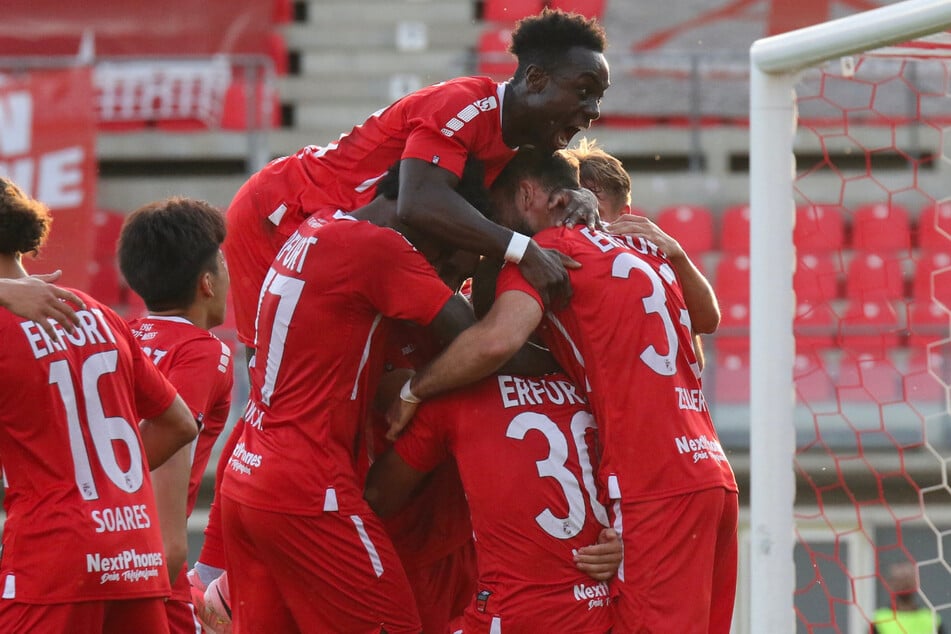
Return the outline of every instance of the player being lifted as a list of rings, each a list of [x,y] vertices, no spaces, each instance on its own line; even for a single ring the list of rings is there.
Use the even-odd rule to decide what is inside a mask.
[[[402,160],[398,214],[407,225],[426,232],[452,246],[517,263],[546,301],[552,297],[565,298],[570,292],[565,265],[557,252],[544,250],[528,238],[489,221],[454,191],[468,156],[483,162],[489,185],[520,146],[533,146],[547,152],[565,147],[576,133],[600,116],[599,102],[609,85],[609,69],[603,54],[606,43],[602,26],[579,15],[547,10],[521,21],[513,33],[511,50],[519,60],[517,70],[511,80],[500,84],[484,77],[460,77],[414,92],[375,114],[327,147],[308,146],[291,156],[276,159],[250,178],[237,193],[227,211],[228,235],[224,246],[232,276],[235,313],[239,340],[250,347],[254,337],[254,317],[259,291],[276,252],[304,219],[312,214],[326,219],[338,210],[353,211],[371,201],[375,184],[395,161]],[[593,225],[598,203],[588,191],[565,190],[569,223],[582,218]]]
[[[137,345],[125,322],[107,307],[85,294],[76,293],[84,307],[76,312],[78,324],[70,334],[51,321],[52,336],[40,325],[0,309],[0,373],[5,387],[0,394],[0,445],[6,488],[2,563],[0,567],[0,632],[45,631],[87,633],[119,632],[168,633],[164,602],[170,589],[149,470],[160,465],[198,434],[198,427],[182,400]],[[50,222],[48,211],[9,181],[0,178],[0,278],[25,279],[20,254],[36,251],[43,244]]]

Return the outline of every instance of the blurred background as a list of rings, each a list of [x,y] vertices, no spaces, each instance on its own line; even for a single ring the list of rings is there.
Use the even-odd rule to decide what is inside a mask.
[[[585,135],[622,160],[632,179],[633,207],[679,239],[712,282],[720,299],[724,320],[718,335],[706,337],[705,393],[743,492],[749,480],[749,217],[748,50],[754,40],[892,3],[875,0],[674,0],[659,3],[622,0],[232,0],[225,2],[118,0],[5,0],[0,30],[0,171],[55,210],[54,239],[30,272],[65,269],[64,283],[87,290],[132,318],[145,308],[121,280],[113,253],[124,215],[147,201],[176,194],[204,199],[224,209],[245,179],[271,159],[331,141],[407,92],[454,76],[480,74],[506,80],[515,66],[506,50],[515,21],[548,5],[598,18],[608,33],[612,85],[602,103],[602,116]],[[800,132],[797,136],[797,308],[797,615],[800,631],[867,633],[870,610],[890,600],[882,572],[890,562],[919,562],[923,597],[951,619],[951,572],[943,552],[951,527],[946,458],[951,440],[947,414],[951,243],[949,168],[943,133],[951,121],[946,46],[940,45],[915,63],[895,58],[850,58],[804,74],[799,94]],[[746,632],[744,607],[751,579],[742,571],[735,631]],[[244,406],[248,383],[238,370],[232,424]],[[233,325],[227,322],[217,334],[235,346]],[[198,511],[192,521],[196,541],[206,517]]]

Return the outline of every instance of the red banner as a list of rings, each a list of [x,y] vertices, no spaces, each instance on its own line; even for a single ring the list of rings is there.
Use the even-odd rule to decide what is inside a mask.
[[[37,260],[26,259],[25,266],[30,273],[43,273],[63,268],[62,284],[86,290],[89,283],[94,235],[93,216],[96,200],[95,115],[91,71],[87,67],[69,70],[41,71],[13,76],[0,76],[0,174],[13,181],[28,194],[49,206],[53,219],[50,239]]]
[[[98,0],[83,2],[64,2],[60,0],[3,0],[3,10],[0,22],[0,56],[23,55],[76,55],[84,32],[94,36],[96,55],[168,56],[173,55],[207,56],[218,53],[264,53],[267,49],[267,37],[272,25],[272,2],[257,0],[160,0]]]

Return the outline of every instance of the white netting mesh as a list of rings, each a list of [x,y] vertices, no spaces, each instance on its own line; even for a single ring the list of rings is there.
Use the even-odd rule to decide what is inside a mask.
[[[796,366],[798,491],[796,504],[797,548],[796,612],[799,632],[868,632],[872,622],[887,616],[901,588],[886,574],[893,563],[915,561],[920,581],[917,602],[951,621],[951,568],[945,546],[951,547],[951,492],[946,471],[951,450],[947,392],[951,382],[951,204],[951,164],[945,141],[951,120],[948,50],[941,43],[904,47],[833,62],[804,74],[798,89],[797,182]]]

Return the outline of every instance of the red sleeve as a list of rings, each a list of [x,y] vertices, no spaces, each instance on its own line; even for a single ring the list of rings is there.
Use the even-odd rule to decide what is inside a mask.
[[[466,159],[476,146],[490,136],[498,135],[498,125],[492,118],[498,118],[498,100],[494,95],[486,96],[449,83],[445,88],[427,99],[427,114],[409,120],[412,130],[407,139],[401,158],[414,158],[433,163],[461,177]]]
[[[417,411],[413,421],[394,445],[394,449],[401,458],[411,467],[421,472],[428,473],[442,463],[449,457],[446,421],[450,418],[441,413],[438,405],[430,403],[424,403]]]
[[[233,378],[232,365],[230,353],[219,340],[210,337],[194,339],[179,347],[173,359],[162,359],[166,376],[178,392],[188,406],[196,420],[203,420],[220,403],[223,397],[229,397]]]
[[[387,317],[408,320],[423,326],[428,325],[453,295],[452,291],[445,285],[425,258],[398,232],[386,229],[379,232],[377,239],[368,242],[364,261],[361,265],[378,274],[364,277],[367,281],[366,293],[371,304]]]
[[[501,270],[496,285],[496,297],[507,291],[521,291],[529,295],[537,302],[544,313],[545,309],[544,304],[539,293],[527,282],[516,264],[506,263]]]
[[[174,387],[156,367],[150,359],[144,353],[135,339],[127,323],[114,313],[110,312],[106,313],[110,318],[113,332],[124,339],[130,351],[133,363],[132,372],[134,382],[136,413],[141,418],[152,418],[164,412],[171,404],[177,393]]]

